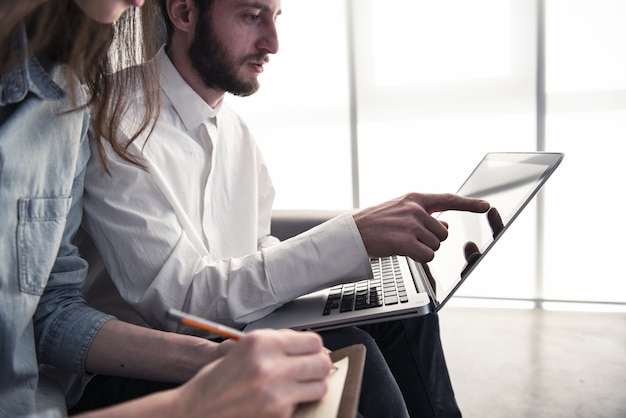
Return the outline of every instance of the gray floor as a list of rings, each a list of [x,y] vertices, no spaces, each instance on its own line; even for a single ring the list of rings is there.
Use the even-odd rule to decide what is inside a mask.
[[[440,312],[442,340],[457,399],[465,418],[484,417],[626,417],[626,314],[610,313],[594,313],[468,308],[448,306]]]

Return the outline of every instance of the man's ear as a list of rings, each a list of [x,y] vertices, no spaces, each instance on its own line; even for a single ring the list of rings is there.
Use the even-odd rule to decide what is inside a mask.
[[[194,0],[166,0],[166,10],[173,25],[176,29],[190,34],[194,33],[195,22],[197,17],[196,14],[197,11]]]

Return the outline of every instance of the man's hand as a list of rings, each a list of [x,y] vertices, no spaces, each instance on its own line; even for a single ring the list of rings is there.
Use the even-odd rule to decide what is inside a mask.
[[[467,263],[461,273],[461,277],[465,277],[470,269],[480,258],[482,254],[479,249],[476,243],[469,241],[464,246],[464,253]],[[498,211],[495,207],[491,207],[487,213],[487,218],[492,232],[492,236],[494,240],[501,234],[504,229],[504,224]]]
[[[358,212],[353,215],[369,256],[374,257],[379,257],[391,255],[405,255],[419,262],[428,262],[433,259],[435,251],[439,248],[441,242],[448,237],[447,225],[438,221],[432,214],[438,212],[453,210],[468,211],[481,213],[489,210],[489,203],[483,200],[463,197],[455,194],[427,194],[411,193],[404,196]]]

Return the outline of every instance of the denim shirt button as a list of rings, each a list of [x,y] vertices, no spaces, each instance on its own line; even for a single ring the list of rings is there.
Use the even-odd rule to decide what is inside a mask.
[[[0,89],[2,100],[2,105],[11,103],[15,103],[21,100],[24,96],[27,90],[25,85],[14,80],[14,77],[5,77],[4,84]]]

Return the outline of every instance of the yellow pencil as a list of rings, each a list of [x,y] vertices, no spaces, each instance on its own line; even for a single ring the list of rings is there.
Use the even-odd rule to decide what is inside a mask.
[[[236,340],[245,335],[245,333],[239,330],[190,314],[171,308],[166,312],[166,316],[170,319],[177,321],[182,324],[203,330],[208,331],[221,336]],[[330,373],[336,372],[337,368],[333,363]]]
[[[182,324],[214,333],[221,336],[237,340],[245,334],[241,331],[218,323],[171,308],[167,312],[167,317],[170,319],[175,320]]]

